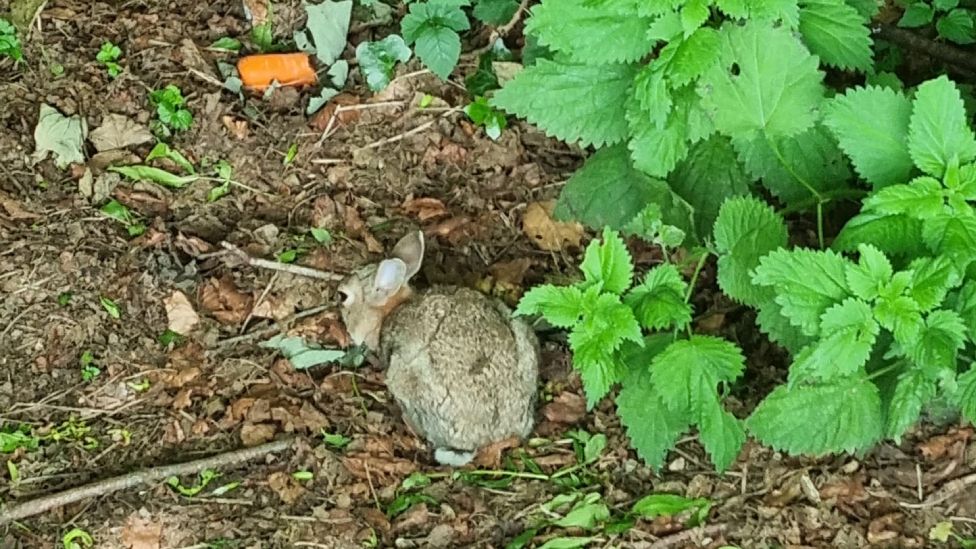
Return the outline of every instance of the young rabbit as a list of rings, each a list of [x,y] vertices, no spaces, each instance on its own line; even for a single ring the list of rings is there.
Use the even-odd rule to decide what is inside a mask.
[[[352,341],[378,351],[380,361],[387,368],[386,379],[389,390],[399,404],[409,426],[435,446],[435,460],[442,464],[460,466],[470,461],[480,447],[513,436],[526,437],[533,428],[539,357],[538,342],[532,329],[522,319],[514,318],[506,306],[473,290],[455,287],[438,287],[415,293],[407,283],[419,271],[424,253],[424,235],[418,231],[405,236],[395,246],[392,257],[354,272],[340,284],[341,312]]]

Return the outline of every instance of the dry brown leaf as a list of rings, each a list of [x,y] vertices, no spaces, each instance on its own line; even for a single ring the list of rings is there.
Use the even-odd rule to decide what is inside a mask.
[[[501,463],[501,457],[505,450],[518,447],[520,442],[518,437],[510,437],[491,444],[480,449],[473,463],[478,467],[494,469],[499,467]]]
[[[198,301],[203,310],[207,311],[219,321],[225,324],[238,324],[244,321],[250,310],[253,300],[251,296],[239,291],[231,278],[225,276],[219,279],[212,278],[199,288],[198,295]]]
[[[40,215],[27,211],[19,201],[4,196],[0,196],[0,205],[6,212],[10,219],[15,220],[28,220],[37,219],[41,217]]]
[[[208,253],[213,251],[213,247],[207,242],[195,236],[187,236],[182,233],[178,233],[174,242],[177,248],[192,257],[197,257],[203,254]]]
[[[558,251],[570,247],[580,247],[584,229],[581,224],[574,222],[565,222],[555,221],[552,217],[552,213],[555,207],[555,201],[529,203],[523,218],[523,231],[540,249],[548,251]]]
[[[544,416],[550,421],[557,423],[572,424],[577,422],[585,415],[586,409],[586,402],[585,398],[575,393],[569,392],[564,392],[559,395],[551,402],[544,407],[543,412]]]
[[[496,283],[507,285],[514,287],[520,287],[523,283],[525,275],[533,264],[532,258],[520,258],[514,260],[502,262],[498,262],[489,267],[489,271],[496,281]]]
[[[248,136],[249,131],[248,122],[242,119],[238,119],[230,115],[224,115],[221,119],[224,126],[233,136],[239,140],[245,140]]]
[[[268,485],[278,496],[285,504],[292,504],[298,501],[306,492],[305,488],[298,484],[296,480],[289,474],[282,472],[275,472],[270,475],[268,479]]]
[[[447,209],[442,201],[437,198],[416,198],[405,201],[402,205],[403,210],[409,215],[413,215],[421,221],[425,221],[448,215]]]
[[[240,436],[243,444],[248,447],[259,445],[272,440],[277,430],[274,425],[265,423],[257,424],[245,423],[242,427]]]
[[[266,318],[280,321],[290,316],[295,310],[295,305],[294,300],[279,296],[269,295],[252,309],[252,316],[259,318]]]
[[[430,516],[426,503],[421,502],[412,506],[405,512],[399,516],[393,526],[393,532],[402,532],[418,528],[425,525],[428,521]]]
[[[918,449],[927,460],[932,461],[938,460],[950,453],[957,453],[963,449],[966,443],[973,434],[973,430],[969,427],[960,429],[953,429],[944,435],[935,436],[926,441],[919,444]]]
[[[444,238],[450,238],[457,230],[471,222],[467,217],[455,217],[453,218],[447,219],[425,229],[424,231],[426,235],[433,236],[438,236]]]
[[[253,27],[258,27],[268,22],[269,18],[269,0],[243,0],[243,6],[245,14],[247,18]]]
[[[366,245],[368,250],[373,253],[381,253],[385,250],[382,245],[372,234],[368,229],[359,212],[352,205],[345,207],[345,227],[351,237],[356,238],[361,238]]]
[[[200,320],[191,303],[183,292],[176,290],[168,297],[164,298],[164,306],[166,311],[168,322],[168,329],[173,332],[183,335],[188,335]]]
[[[134,513],[128,517],[121,533],[121,540],[124,546],[128,549],[160,549],[162,533],[162,525],[156,522],[140,517],[138,513]]]
[[[344,466],[350,474],[362,480],[370,480],[379,486],[386,486],[416,471],[418,466],[413,462],[405,459],[386,456],[375,456],[365,453],[349,453],[341,459]]]
[[[889,513],[873,520],[869,523],[867,537],[869,543],[874,544],[893,540],[899,537],[903,515],[900,513]]]
[[[358,105],[360,101],[359,97],[348,93],[340,93],[334,97],[310,119],[309,124],[312,128],[320,132],[324,131],[328,128],[330,120],[335,116],[331,129],[335,129],[339,127],[344,127],[358,120],[360,116],[360,109],[341,110],[336,114],[337,109],[341,106],[349,106]]]

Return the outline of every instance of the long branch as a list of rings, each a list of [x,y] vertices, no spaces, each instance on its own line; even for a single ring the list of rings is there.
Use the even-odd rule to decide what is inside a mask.
[[[269,454],[283,451],[291,447],[295,439],[287,438],[249,448],[224,453],[184,463],[150,468],[88,484],[17,504],[0,511],[0,526],[90,498],[102,496],[118,491],[163,480],[172,476],[195,474],[207,469],[216,469],[244,463]]]
[[[875,34],[879,37],[889,41],[905,48],[918,51],[969,72],[976,72],[976,54],[964,51],[951,45],[930,40],[908,30],[889,25],[881,25],[875,28]]]

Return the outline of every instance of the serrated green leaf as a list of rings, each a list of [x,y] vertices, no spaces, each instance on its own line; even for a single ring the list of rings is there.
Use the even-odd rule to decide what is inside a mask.
[[[950,258],[959,272],[963,273],[976,256],[976,218],[966,215],[958,215],[945,214],[926,220],[922,226],[922,238],[927,247],[935,253]]]
[[[944,257],[935,257],[933,258],[920,258],[912,263],[909,267],[912,272],[912,280],[908,295],[918,303],[921,311],[926,312],[935,308],[943,302],[949,290],[959,285],[962,280],[950,260]]]
[[[905,10],[900,20],[898,21],[897,26],[904,28],[911,28],[920,27],[931,23],[934,17],[934,9],[923,1],[918,1],[909,5]]]
[[[656,127],[646,112],[640,109],[634,109],[637,101],[631,101],[627,114],[627,118],[632,136],[628,143],[634,165],[638,169],[649,175],[656,177],[665,177],[672,171],[678,162],[685,158],[688,152],[687,130],[677,114],[672,112],[663,128]]]
[[[909,179],[913,166],[907,143],[912,108],[910,101],[902,93],[886,88],[869,86],[865,88],[854,88],[828,102],[823,123],[833,132],[845,153],[849,156],[856,171],[876,188],[903,183]]]
[[[816,125],[794,136],[768,139],[761,136],[750,139],[734,139],[733,144],[746,170],[757,179],[761,179],[763,185],[784,202],[792,203],[813,198],[812,189],[818,192],[827,192],[841,188],[850,177],[850,171],[835,139],[823,125]]]
[[[713,115],[716,128],[721,132],[732,137],[750,139],[759,134],[774,137],[795,135],[811,127],[815,120],[815,113],[823,97],[822,75],[818,70],[818,62],[788,30],[750,21],[743,26],[727,24],[721,28],[722,46],[721,61],[706,73],[699,82],[703,105]]]
[[[666,67],[666,75],[675,87],[682,86],[696,80],[713,65],[718,62],[720,50],[720,40],[719,33],[713,29],[705,27],[696,29],[690,36],[682,40],[671,41],[664,49],[673,48],[675,50]]]
[[[710,0],[687,0],[681,9],[680,16],[682,28],[686,36],[690,35],[706,21],[709,15],[709,8]]]
[[[461,46],[460,38],[457,32],[449,28],[437,26],[439,27],[427,27],[415,40],[414,47],[415,52],[420,59],[431,71],[445,81],[454,70],[460,56]]]
[[[881,189],[865,199],[864,204],[865,209],[882,214],[907,214],[918,219],[925,219],[935,217],[945,212],[945,203],[943,187],[939,181],[930,177],[919,177],[907,184],[893,185]]]
[[[377,42],[366,41],[360,42],[356,49],[356,55],[360,69],[365,78],[371,91],[380,91],[386,88],[392,77],[397,62],[406,63],[413,54],[399,35],[392,34]]]
[[[706,235],[710,233],[724,201],[731,197],[749,194],[751,181],[740,164],[730,143],[726,137],[717,134],[692,146],[686,158],[680,162],[668,177],[669,184],[674,193],[690,205],[694,212],[694,222],[695,232],[699,235]]]
[[[606,227],[622,229],[641,211],[649,204],[657,204],[661,209],[663,221],[692,233],[690,207],[671,191],[665,182],[652,178],[633,168],[626,147],[616,146],[601,149],[588,159],[582,168],[573,175],[563,188],[554,212],[555,218],[577,220],[595,229]]]
[[[954,9],[939,18],[936,24],[936,28],[938,35],[956,44],[965,45],[976,42],[976,26],[974,26],[973,11],[966,9]]]
[[[593,145],[600,147],[623,141],[629,133],[625,112],[626,99],[637,69],[630,65],[607,64],[596,66],[563,63],[539,59],[535,65],[527,67],[495,94],[491,102],[495,106],[539,126],[549,135],[567,141],[577,141],[584,146]]]
[[[795,29],[799,23],[799,6],[797,0],[756,0],[750,2],[750,17],[757,21],[762,21],[766,23],[778,21],[782,21],[786,28]]]
[[[803,454],[820,455],[844,451],[851,452],[867,449],[881,439],[883,432],[880,396],[877,387],[861,376],[826,384],[797,386],[789,389],[786,385],[775,388],[759,405],[746,421],[747,429],[763,443],[794,455]]]
[[[653,63],[646,66],[638,72],[634,78],[631,98],[628,98],[627,111],[636,111],[637,107],[644,112],[646,117],[655,128],[663,128],[667,122],[673,106],[670,88],[665,77],[665,71]],[[631,99],[637,101],[636,105],[630,103]]]
[[[632,261],[626,246],[619,234],[608,227],[603,230],[603,241],[592,240],[587,247],[585,255],[580,267],[583,273],[587,284],[599,286],[602,290],[619,294],[625,292],[632,285],[633,269]]]
[[[699,428],[699,438],[708,454],[717,472],[722,473],[728,469],[736,460],[746,439],[745,431],[740,420],[722,408],[717,399],[708,402],[703,411],[698,422]]]
[[[820,316],[830,307],[842,301],[850,295],[845,276],[847,262],[842,256],[830,251],[817,251],[805,249],[785,250],[781,249],[772,252],[762,258],[752,277],[754,283],[772,287],[776,290],[776,301],[782,308],[782,314],[787,317],[807,335],[814,336],[819,334]]]
[[[813,341],[812,337],[804,334],[801,329],[791,324],[788,318],[781,313],[781,306],[775,302],[772,295],[758,305],[758,313],[756,317],[756,323],[762,332],[768,335],[769,339],[786,349],[793,355],[797,355],[802,349]]]
[[[596,287],[591,287],[584,295],[584,317],[568,337],[574,359],[574,365],[580,372],[587,398],[588,405],[591,409],[609,390],[613,384],[619,380],[622,374],[621,367],[613,353],[627,340],[641,343],[642,337],[640,327],[631,309],[622,303],[617,295],[608,293],[596,294]]]
[[[673,326],[681,329],[691,321],[691,308],[685,301],[686,284],[677,268],[672,265],[662,265],[649,270],[642,283],[634,287],[624,298],[624,303],[633,309],[636,317],[643,327],[650,330],[660,330]]]
[[[562,328],[571,328],[577,324],[583,311],[584,302],[582,290],[573,286],[561,286],[545,285],[533,288],[523,295],[514,314],[519,315],[542,314],[550,324]]]
[[[812,53],[818,55],[825,64],[842,69],[869,71],[873,68],[873,60],[871,32],[867,25],[868,21],[854,8],[848,5],[842,0],[803,0],[801,4],[799,26],[799,30]]]
[[[916,365],[933,377],[941,370],[950,370],[955,371],[957,353],[962,347],[966,339],[966,327],[961,317],[953,311],[947,310],[936,310],[928,315],[922,328],[911,346],[907,349],[908,355]]]
[[[479,20],[488,25],[501,25],[507,23],[514,15],[519,8],[519,4],[517,0],[478,0],[471,13]]]
[[[179,189],[199,179],[199,175],[193,175],[179,176],[158,168],[144,165],[135,165],[133,166],[116,166],[108,167],[109,171],[113,171],[119,173],[128,178],[135,180],[151,181],[170,188]]]
[[[749,15],[750,0],[716,0],[715,3],[718,9],[730,17],[740,19],[746,19]]]
[[[874,307],[874,315],[877,321],[885,328],[892,332],[898,342],[904,344],[914,340],[921,329],[923,324],[918,305],[914,300],[906,296],[887,296],[881,295]]]
[[[638,15],[636,7],[632,10],[613,9],[613,3],[594,3],[587,0],[546,0],[532,9],[532,15],[526,23],[526,32],[537,36],[540,44],[546,45],[553,50],[566,53],[572,61],[593,65],[601,65],[605,63],[622,63],[640,60],[652,50],[653,42],[647,35],[647,29],[651,23],[650,19]]]
[[[873,245],[863,244],[858,247],[860,255],[858,264],[848,264],[845,275],[848,286],[857,297],[866,300],[871,300],[877,297],[882,286],[890,280],[893,274],[893,268],[887,257]]]
[[[967,371],[958,377],[958,381],[957,402],[963,415],[971,424],[976,425],[976,368],[971,368]]]
[[[635,502],[630,512],[647,520],[652,520],[658,517],[669,517],[678,515],[688,510],[706,508],[712,504],[707,498],[698,498],[692,499],[673,494],[650,494]]]
[[[958,89],[945,75],[919,85],[916,92],[909,132],[909,151],[914,162],[922,171],[940,178],[950,162],[968,163],[976,159],[976,138],[968,125],[964,105]]]
[[[791,382],[812,380],[828,382],[850,376],[860,371],[870,356],[880,329],[872,314],[872,309],[866,302],[851,298],[827,310],[821,318],[821,339],[800,352],[790,369]]]
[[[788,239],[787,228],[781,216],[765,203],[753,197],[747,196],[729,199],[722,205],[715,223],[714,234],[716,247],[719,253],[718,266],[718,282],[724,293],[735,300],[757,307],[771,293],[752,282],[750,272],[759,265],[760,258],[772,251],[786,246]]]
[[[880,0],[847,0],[847,4],[855,8],[865,20],[871,20],[879,11],[880,6],[879,3]]]
[[[936,383],[934,379],[928,376],[920,368],[913,368],[900,375],[889,403],[886,418],[885,436],[891,438],[900,443],[901,436],[919,419],[923,406],[929,402],[936,394]]]
[[[877,247],[890,256],[918,256],[927,252],[922,241],[922,221],[904,214],[886,215],[868,212],[862,212],[847,222],[830,247],[837,251],[853,251],[860,243],[868,243]]]
[[[669,409],[684,416],[699,419],[707,410],[708,403],[717,399],[716,391],[719,383],[730,383],[740,376],[744,367],[744,358],[740,349],[735,345],[723,339],[709,336],[693,335],[690,339],[676,341],[653,359],[651,366],[651,376],[654,386]]]

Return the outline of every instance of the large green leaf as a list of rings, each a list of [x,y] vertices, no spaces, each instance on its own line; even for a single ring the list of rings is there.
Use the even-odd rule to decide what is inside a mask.
[[[955,161],[962,165],[976,159],[976,139],[968,125],[964,105],[958,89],[945,75],[926,82],[918,86],[910,123],[909,140],[909,151],[916,165],[925,172],[940,178],[951,162]]]
[[[718,266],[718,281],[721,288],[729,297],[752,306],[758,306],[773,294],[769,289],[753,283],[750,272],[759,265],[760,258],[772,251],[786,246],[788,238],[785,222],[770,206],[753,197],[746,196],[729,199],[722,206],[714,227],[715,244],[719,253]]]
[[[593,2],[586,0],[545,0],[532,9],[532,15],[527,21],[525,31],[538,37],[540,43],[556,51],[565,53],[575,62],[600,66],[606,63],[631,62],[639,60],[651,51],[654,42],[647,37],[647,29],[651,22],[649,18],[639,17],[636,5],[631,9],[621,9],[623,2]]]
[[[863,71],[869,71],[873,68],[871,32],[867,25],[870,21],[865,18],[854,8],[848,5],[842,0],[802,0],[800,14],[799,29],[805,42],[813,53],[821,57],[824,63],[841,69],[851,69]]]
[[[820,316],[829,308],[851,295],[846,280],[846,260],[835,252],[803,249],[786,250],[780,249],[762,257],[753,277],[753,282],[774,288],[776,292],[776,302],[781,305],[783,315],[789,318],[792,324],[801,328],[806,335],[815,336],[820,333]]]

